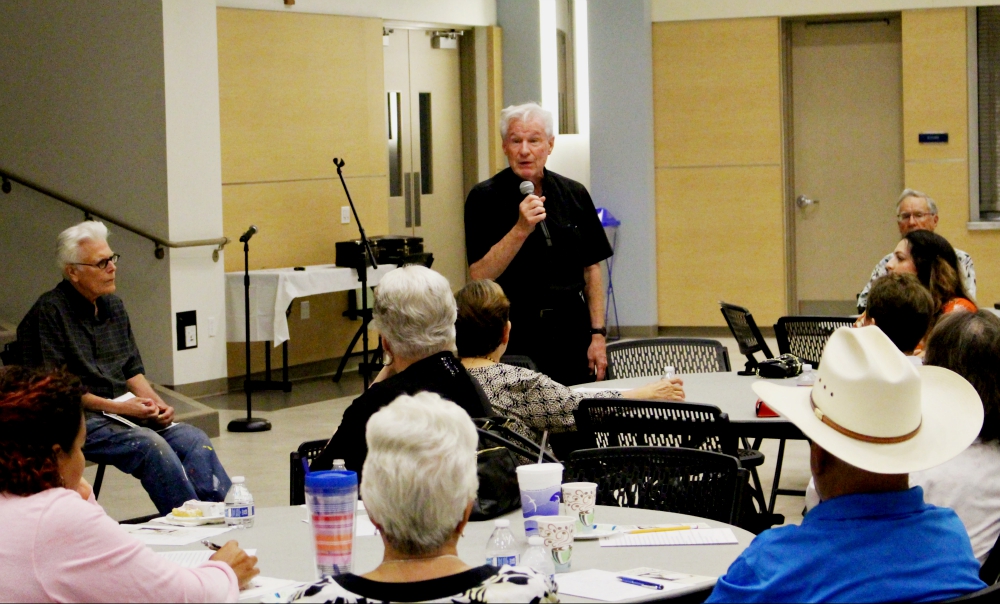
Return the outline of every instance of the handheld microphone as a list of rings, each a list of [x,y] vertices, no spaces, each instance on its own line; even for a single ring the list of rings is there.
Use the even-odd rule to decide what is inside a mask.
[[[249,241],[252,236],[257,233],[258,229],[255,225],[251,225],[247,231],[239,238],[239,242],[245,243]]]
[[[529,195],[534,193],[535,187],[531,181],[523,181],[519,186],[520,193],[523,195]],[[552,240],[545,220],[544,219],[539,223],[548,247],[552,247]]]

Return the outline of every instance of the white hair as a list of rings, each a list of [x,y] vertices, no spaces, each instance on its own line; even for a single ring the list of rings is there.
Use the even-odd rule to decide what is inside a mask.
[[[512,105],[503,109],[500,114],[500,131],[502,140],[506,139],[511,122],[518,120],[524,123],[537,119],[543,123],[547,137],[551,139],[554,135],[554,122],[552,113],[534,102],[530,102],[519,105]]]
[[[938,215],[938,209],[934,200],[928,194],[909,188],[905,188],[897,200],[896,209],[898,211],[902,201],[908,197],[915,197],[923,199],[926,201],[929,210],[932,215]]]
[[[461,407],[432,392],[421,392],[413,396],[403,395],[370,417],[366,429],[368,452],[363,468],[361,492],[366,508],[374,520],[380,524],[389,543],[397,551],[408,554],[427,554],[436,551],[454,534],[470,501],[475,499],[478,488],[477,463],[477,431],[471,419]]]
[[[408,359],[422,359],[442,351],[455,349],[455,322],[457,318],[456,302],[447,279],[435,271],[419,265],[411,265],[393,270],[384,276],[378,285],[373,306],[373,327],[391,342],[394,353]]]
[[[68,265],[80,262],[80,247],[84,242],[91,241],[106,242],[109,235],[109,231],[105,224],[99,221],[87,220],[66,229],[59,234],[57,241],[57,264],[62,269]]]

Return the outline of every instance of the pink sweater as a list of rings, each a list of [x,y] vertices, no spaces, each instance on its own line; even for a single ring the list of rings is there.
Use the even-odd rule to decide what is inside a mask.
[[[0,494],[0,602],[236,602],[238,595],[238,581],[231,568],[223,563],[210,561],[196,569],[186,569],[164,559],[119,527],[94,500],[85,501],[75,492],[59,487],[26,497]]]

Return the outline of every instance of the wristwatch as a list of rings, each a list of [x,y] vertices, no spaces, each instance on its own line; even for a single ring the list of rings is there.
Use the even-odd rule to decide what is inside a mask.
[[[596,335],[598,334],[607,337],[607,330],[606,326],[598,328],[591,327],[590,331],[591,335]]]

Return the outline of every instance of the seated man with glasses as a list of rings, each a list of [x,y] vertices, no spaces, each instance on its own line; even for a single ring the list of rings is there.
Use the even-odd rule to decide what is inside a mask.
[[[934,231],[939,219],[936,203],[925,193],[907,188],[901,194],[896,204],[897,224],[900,234],[904,237],[910,232],[919,230]],[[966,291],[974,302],[976,293],[976,284],[974,264],[968,253],[955,248],[961,279]],[[858,298],[858,313],[864,312],[867,306],[867,300],[870,289],[877,279],[888,274],[887,266],[894,254],[890,251],[875,267],[867,284]]]
[[[173,422],[174,409],[165,403],[145,378],[143,364],[131,330],[129,318],[121,299],[114,295],[119,254],[114,254],[107,243],[108,229],[102,222],[86,221],[64,230],[58,237],[57,256],[64,278],[55,288],[41,296],[17,328],[23,364],[53,369],[64,367],[80,378],[87,391],[82,400],[86,413],[86,441],[82,452],[89,461],[110,464],[139,479],[162,515],[192,499],[222,502],[231,483],[206,434],[194,426]]]

